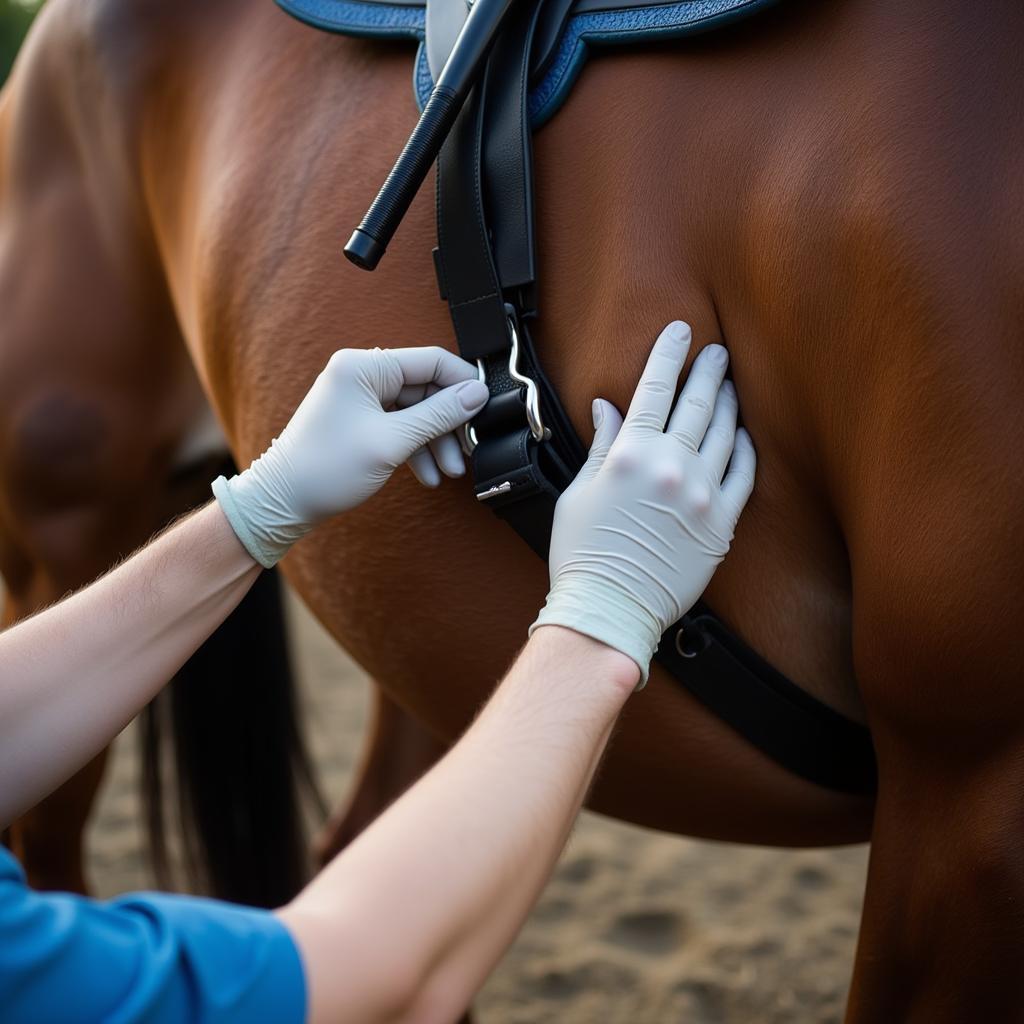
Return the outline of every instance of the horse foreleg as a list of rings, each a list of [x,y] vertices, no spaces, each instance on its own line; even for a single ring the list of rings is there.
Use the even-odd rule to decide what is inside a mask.
[[[897,436],[908,458],[880,460],[884,486],[872,498],[851,539],[854,592],[854,657],[878,756],[880,778],[865,908],[849,1012],[850,1022],[925,1024],[1024,1021],[1024,973],[1019,969],[1024,930],[1024,638],[1020,617],[1024,602],[1024,549],[1019,540],[1024,507],[1023,422],[1015,411],[1020,384],[994,360],[972,381],[963,378],[938,419],[919,412]],[[936,431],[940,419],[947,436],[924,436],[914,431]],[[982,390],[972,407],[971,384]]]
[[[332,815],[317,838],[314,847],[318,864],[323,866],[354,839],[388,806],[404,792],[446,752],[447,746],[385,694],[379,686],[375,686],[366,740],[349,800]]]
[[[896,744],[887,738],[880,758],[886,778],[879,795],[863,922],[848,1016],[850,1024],[898,1020],[902,1024],[964,1024],[976,1021],[1024,1021],[1024,980],[1020,968],[1020,951],[1024,942],[1024,820],[1020,799],[1024,786],[1024,744],[1017,740],[985,755],[964,756],[951,735],[931,746]]]

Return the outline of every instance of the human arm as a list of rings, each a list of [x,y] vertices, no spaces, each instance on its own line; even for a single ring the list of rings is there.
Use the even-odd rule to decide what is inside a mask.
[[[485,709],[450,754],[328,866],[280,916],[296,938],[306,971],[310,1021],[447,1021],[456,1019],[513,938],[543,887],[571,829],[615,719],[639,678],[636,666],[619,652],[570,630],[550,626],[531,639]]]
[[[98,752],[132,719],[237,604],[265,564],[271,564],[314,524],[364,500],[382,485],[394,469],[411,456],[418,476],[432,484],[440,480],[438,464],[451,475],[461,471],[461,456],[449,432],[472,415],[487,396],[471,365],[439,349],[338,353],[321,374],[279,438],[247,472],[217,484],[221,499],[180,523],[91,586],[0,635],[0,823],[6,823],[37,802]],[[239,541],[236,530],[250,542],[252,553]],[[223,501],[229,504],[232,526],[225,517]]]
[[[9,1024],[117,1019],[170,1022],[271,1020],[278,1024],[308,1020],[384,1021],[390,1000],[420,980],[403,974],[409,935],[439,937],[441,959],[422,998],[435,1002],[431,1020],[449,1021],[451,997],[461,998],[464,971],[482,979],[537,895],[566,836],[611,723],[639,676],[635,664],[614,650],[571,631],[551,627],[537,632],[491,707],[392,830],[385,826],[367,849],[353,846],[339,890],[329,868],[307,891],[304,901],[279,915],[188,897],[136,893],[105,904],[71,895],[31,893],[13,859],[0,848],[0,1005]],[[470,847],[486,867],[465,879],[445,859],[454,850]],[[511,822],[519,824],[511,838],[486,831],[491,801],[505,804]],[[530,777],[511,780],[504,766],[528,760]],[[495,886],[510,893],[491,914],[487,893]],[[440,815],[450,815],[453,800],[461,811],[448,828]],[[535,728],[538,712],[547,724],[539,736]],[[566,673],[568,659],[586,674]],[[409,855],[416,859],[416,871],[406,870]],[[291,935],[301,936],[301,958]]]
[[[94,584],[0,635],[0,822],[9,822],[41,800],[110,742],[162,687],[241,600],[261,569],[239,542],[216,502],[210,504],[180,523]]]
[[[731,387],[721,388],[726,363],[719,348],[701,356],[671,417],[675,387],[690,339],[679,326],[659,339],[625,423],[606,403],[587,465],[559,503],[552,544],[552,592],[527,646],[480,716],[450,753],[330,865],[280,916],[295,937],[306,966],[311,1021],[447,1021],[456,1019],[513,938],[547,878],[573,824],[620,709],[642,675],[662,629],[698,598],[725,552],[753,480],[753,450],[744,434],[736,439],[736,402]]]

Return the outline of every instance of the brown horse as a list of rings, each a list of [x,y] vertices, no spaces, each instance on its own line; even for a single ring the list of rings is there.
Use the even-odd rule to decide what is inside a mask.
[[[950,0],[790,0],[768,16],[696,41],[604,56],[588,65],[565,108],[535,139],[544,315],[535,333],[547,369],[584,437],[593,395],[624,405],[658,326],[677,316],[689,320],[699,341],[728,343],[746,421],[759,449],[759,483],[729,559],[710,587],[709,602],[751,645],[814,696],[871,726],[881,773],[876,801],[843,796],[792,776],[747,744],[656,668],[649,689],[630,704],[589,805],[627,820],[691,835],[789,846],[872,840],[872,865],[848,1019],[858,1022],[1024,1020],[1024,979],[1017,962],[1024,932],[1024,695],[1024,633],[1016,621],[1024,604],[1024,381],[1023,8],[1017,0],[968,5]],[[241,463],[258,454],[284,422],[333,348],[452,340],[429,258],[435,225],[429,195],[418,199],[376,276],[345,265],[339,250],[416,119],[409,88],[411,50],[313,33],[256,0],[52,0],[0,104],[0,329],[5,543],[35,565],[81,544],[99,513],[126,507],[146,456],[184,437],[200,399],[186,351]],[[515,651],[545,592],[545,567],[459,483],[425,496],[408,477],[297,546],[284,569],[307,603],[387,694],[381,735],[419,743],[423,764],[460,731]],[[109,469],[84,505],[51,482],[48,518],[14,515],[8,495],[38,451],[24,405],[10,400],[38,383],[63,381],[47,430]],[[370,773],[378,803],[402,783]]]

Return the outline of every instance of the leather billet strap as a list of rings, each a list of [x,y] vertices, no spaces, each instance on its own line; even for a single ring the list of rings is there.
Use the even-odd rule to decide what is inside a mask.
[[[527,111],[532,41],[563,16],[565,0],[520,0],[493,49],[486,72],[456,122],[438,160],[436,265],[442,296],[447,299],[461,355],[481,367],[491,398],[472,426],[476,442],[471,458],[476,494],[541,557],[547,559],[555,504],[584,462],[587,452],[541,367],[529,332],[536,310],[531,128]],[[760,750],[800,777],[842,792],[871,794],[878,783],[869,730],[837,713],[795,686],[728,630],[706,606],[700,605],[663,635],[655,659],[706,706]],[[525,387],[513,371],[535,382],[545,434],[538,438],[528,422]],[[544,20],[548,3],[559,8]],[[513,331],[519,358],[512,360]]]
[[[549,445],[537,445],[527,427],[516,432],[504,435],[498,441],[478,445],[472,456],[472,466],[478,494],[490,494],[487,503],[494,513],[509,523],[537,555],[546,560],[549,547],[555,506],[564,485],[560,487],[555,481],[571,480],[572,474]]]
[[[709,709],[769,757],[801,778],[837,791],[857,795],[873,795],[877,789],[877,767],[870,730],[839,713],[798,687],[726,628],[719,618],[701,602],[662,636],[655,659]]]
[[[488,239],[483,207],[480,154],[483,106],[479,85],[464,106],[441,152],[437,173],[437,205],[438,247],[435,251],[435,260],[442,297],[447,300],[461,355],[469,361],[476,362],[509,349],[505,307]]]
[[[541,5],[521,3],[494,48],[483,80],[456,123],[438,161],[438,266],[442,292],[447,298],[461,354],[480,364],[492,398],[472,426],[478,443],[471,457],[477,492],[499,516],[507,519],[535,550],[546,556],[554,504],[585,458],[585,449],[539,367],[527,324],[535,313],[535,261],[531,131],[527,106],[530,44],[539,20]],[[541,421],[549,428],[544,439],[529,430],[525,387],[513,377],[514,370],[538,384]]]

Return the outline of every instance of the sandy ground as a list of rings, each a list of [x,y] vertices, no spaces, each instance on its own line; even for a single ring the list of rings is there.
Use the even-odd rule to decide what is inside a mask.
[[[476,1000],[477,1019],[484,1024],[734,1024],[832,1024],[841,1020],[853,954],[866,865],[865,849],[790,852],[698,842],[653,833],[585,814],[553,880],[517,942]],[[345,793],[359,747],[368,689],[363,677],[296,601],[293,610],[310,736],[326,793],[335,801]],[[113,764],[88,841],[90,870],[97,891],[103,896],[151,885],[141,855],[134,737],[127,734],[118,741]]]

